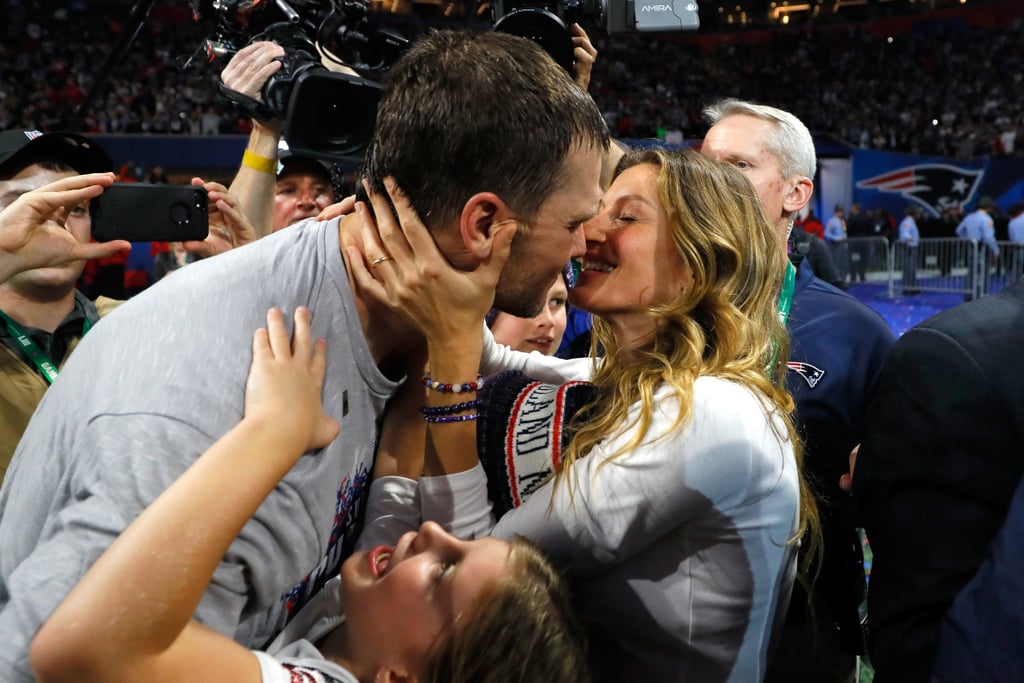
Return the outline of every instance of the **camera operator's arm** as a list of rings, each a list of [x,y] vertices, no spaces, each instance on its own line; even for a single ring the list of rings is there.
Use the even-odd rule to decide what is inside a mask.
[[[575,82],[586,91],[588,88],[592,72],[598,53],[586,32],[577,22],[571,26],[572,38],[574,46],[574,66],[576,74]],[[605,154],[602,163],[601,179],[603,188],[609,187],[616,167],[626,150],[625,146],[612,139],[608,150]]]
[[[628,149],[625,145],[613,138],[610,142],[609,148],[604,154],[602,161],[601,178],[602,188],[607,189],[611,184],[617,165]]]
[[[274,198],[276,186],[278,144],[281,136],[282,122],[278,120],[260,120],[253,118],[253,127],[241,165],[230,187],[230,193],[238,199],[240,209],[249,217],[258,238],[272,232]],[[224,87],[261,102],[261,91],[266,81],[282,67],[278,58],[284,55],[284,49],[275,43],[261,41],[252,43],[235,54],[222,72],[221,77]]]
[[[585,90],[588,89],[592,71],[597,55],[597,51],[583,28],[577,22],[571,26],[572,40],[574,47],[574,64],[576,75],[575,82]]]
[[[209,235],[204,241],[187,241],[183,243],[185,250],[206,257],[213,256],[256,240],[258,236],[236,197],[231,194],[222,184],[194,177],[191,185],[204,187],[208,194]]]

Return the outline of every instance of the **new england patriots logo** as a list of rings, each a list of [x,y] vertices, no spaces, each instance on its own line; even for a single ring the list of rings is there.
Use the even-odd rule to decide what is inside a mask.
[[[862,189],[874,189],[882,192],[899,194],[922,207],[934,216],[939,216],[944,209],[951,206],[963,206],[969,203],[979,187],[984,171],[963,168],[945,164],[921,164],[903,168],[857,182],[856,187]]]
[[[825,374],[825,370],[819,368],[804,362],[787,362],[787,369],[796,373],[802,377],[812,390],[816,386]]]

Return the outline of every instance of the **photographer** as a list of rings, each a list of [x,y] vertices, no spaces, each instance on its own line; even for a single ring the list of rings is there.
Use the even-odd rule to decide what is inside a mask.
[[[330,173],[321,161],[295,154],[281,155],[282,123],[279,119],[252,116],[253,127],[241,163],[229,191],[237,197],[260,237],[316,215],[340,198],[335,194]],[[269,79],[281,70],[285,49],[271,41],[255,41],[238,51],[230,60],[220,75],[223,87],[245,98],[262,102],[261,92]],[[573,47],[574,79],[584,90],[588,87],[597,52],[584,29],[577,23],[570,27]],[[615,144],[606,161],[602,176],[610,181],[611,173],[622,153],[621,147]],[[333,70],[355,75],[355,72],[326,59],[324,64]]]
[[[103,150],[83,136],[67,133],[39,134],[35,131],[8,131],[0,134],[0,233],[2,261],[0,268],[0,459],[0,478],[5,474],[15,448],[35,408],[82,336],[105,314],[118,305],[116,301],[102,297],[93,302],[75,288],[88,258],[108,257],[130,247],[126,242],[114,242],[104,245],[89,245],[92,234],[87,202],[113,182],[113,163]]]
[[[295,154],[279,159],[283,122],[274,118],[253,116],[253,126],[241,164],[230,187],[230,192],[238,197],[245,212],[251,219],[258,235],[264,236],[317,214],[336,200],[330,173],[321,161]],[[267,41],[256,41],[239,50],[231,59],[220,75],[225,88],[243,97],[262,102],[261,92],[268,80],[281,69],[285,50],[278,44]]]
[[[0,458],[0,480],[4,476],[13,453],[34,410],[67,359],[87,331],[121,302],[103,296],[92,302],[75,287],[88,259],[108,257],[131,247],[125,241],[91,244],[91,220],[87,204],[114,181],[112,159],[93,141],[78,134],[14,130],[0,133],[0,280]],[[211,233],[205,242],[189,242],[185,247],[198,255],[211,256],[253,239],[252,229],[222,185],[195,179],[193,184],[203,184],[210,193]]]
[[[253,117],[252,129],[241,164],[229,188],[231,193],[238,197],[244,210],[251,220],[258,236],[265,236],[274,230],[274,198],[276,194],[275,182],[278,170],[277,154],[280,141],[282,124],[279,120]],[[284,55],[284,48],[267,40],[252,43],[235,54],[221,74],[224,87],[258,100],[260,91],[268,78],[279,71],[282,65],[278,58]]]

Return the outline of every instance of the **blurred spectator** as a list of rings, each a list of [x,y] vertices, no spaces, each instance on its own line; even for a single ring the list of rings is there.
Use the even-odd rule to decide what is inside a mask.
[[[170,273],[190,263],[194,262],[197,258],[193,253],[186,251],[182,242],[173,242],[169,244],[169,249],[158,254],[154,257],[151,275],[154,282],[158,281],[166,276]]]
[[[869,215],[862,210],[860,203],[854,202],[850,208],[847,224],[847,230],[849,238],[856,238],[851,242],[850,255],[851,272],[850,276],[851,282],[865,282],[868,258],[874,253],[873,245],[868,243],[868,239],[874,236],[874,223]]]
[[[976,210],[965,216],[956,229],[957,236],[965,240],[970,240],[979,245],[976,258],[968,269],[968,294],[964,297],[968,302],[977,296],[985,293],[992,264],[999,256],[999,247],[996,241],[993,215],[997,211],[993,199],[988,196],[981,196],[977,202]]]
[[[820,239],[824,239],[824,225],[815,215],[813,208],[809,208],[801,223],[803,231]]]
[[[61,266],[25,270],[0,283],[0,418],[0,481],[4,476],[11,457],[34,410],[81,337],[118,303],[109,299],[90,300],[75,288],[86,260],[75,260]],[[82,136],[66,133],[39,135],[37,131],[16,130],[0,133],[0,206],[5,208],[23,195],[50,183],[82,174],[111,171],[113,165],[108,155],[93,142]],[[89,243],[91,236],[90,216],[87,202],[70,208],[62,224],[80,243]]]
[[[836,204],[834,214],[828,221],[824,230],[824,238],[829,248],[832,259],[839,273],[840,279],[845,282],[848,278],[849,266],[849,257],[847,241],[847,227],[844,206]]]
[[[905,215],[899,226],[899,243],[902,261],[902,278],[903,294],[908,295],[918,294],[920,290],[916,288],[916,271],[919,257],[918,250],[920,239],[920,234],[916,219],[921,213],[920,207],[912,203],[906,208]]]
[[[1008,238],[1011,243],[1010,248],[1012,252],[1010,278],[1012,282],[1020,278],[1024,272],[1024,204],[1016,204],[1009,210],[1010,220],[1008,226]]]
[[[150,183],[168,184],[170,182],[166,171],[163,166],[157,165],[144,174],[144,181]]]

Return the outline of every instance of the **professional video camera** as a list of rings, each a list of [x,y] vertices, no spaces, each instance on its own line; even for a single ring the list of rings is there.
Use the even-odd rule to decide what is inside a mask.
[[[494,29],[525,37],[537,42],[561,65],[573,74],[573,46],[568,26],[576,22],[587,22],[600,25],[609,33],[695,30],[699,27],[698,0],[491,0],[492,18]]]
[[[367,16],[366,3],[358,0],[192,0],[198,18],[215,20],[213,30],[206,42],[206,51],[210,59],[230,56],[251,42],[266,40],[280,44],[285,50],[281,69],[268,80],[261,91],[262,103],[224,88],[223,93],[258,118],[276,118],[284,121],[283,135],[293,154],[346,163],[360,163],[372,134],[382,85],[372,79],[384,73],[408,44],[406,39],[395,33],[372,25]],[[360,75],[331,71],[322,65],[322,57],[348,68]]]

